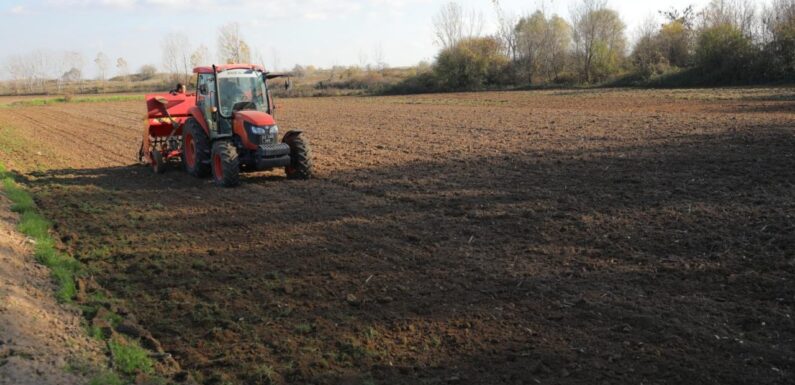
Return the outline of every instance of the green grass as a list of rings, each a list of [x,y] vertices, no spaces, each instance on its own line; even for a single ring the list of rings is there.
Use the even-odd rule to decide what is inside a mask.
[[[71,302],[77,291],[75,279],[81,272],[80,263],[70,256],[57,250],[55,241],[50,234],[51,223],[38,213],[35,202],[30,194],[14,181],[13,176],[0,165],[0,176],[5,194],[13,203],[12,210],[20,214],[20,220],[18,226],[19,231],[30,238],[35,245],[34,253],[38,262],[50,268],[52,276],[58,287],[56,296],[60,302]]]
[[[119,377],[116,373],[112,372],[105,372],[93,378],[89,383],[89,385],[126,385],[127,383]]]
[[[100,96],[74,97],[37,98],[15,101],[7,105],[11,107],[19,107],[42,106],[63,103],[87,103],[110,102],[135,101],[140,101],[144,100],[144,95],[102,95]]]
[[[72,302],[77,293],[76,279],[83,271],[81,264],[69,255],[58,250],[56,240],[49,234],[52,224],[44,217],[38,213],[36,204],[32,196],[14,180],[14,176],[0,164],[0,181],[4,193],[12,203],[11,209],[20,215],[18,230],[34,242],[34,254],[38,262],[48,267],[57,286],[56,296],[60,302]],[[111,371],[101,373],[90,381],[90,385],[124,385],[128,383],[122,376],[133,376],[139,373],[154,374],[154,363],[147,351],[134,341],[129,341],[121,337],[108,341],[108,347],[112,354],[115,372]],[[89,327],[87,331],[90,336],[98,340],[105,340],[100,328]],[[121,316],[111,312],[106,318],[114,326],[121,322]],[[92,301],[109,301],[100,293],[96,293],[91,296]],[[104,254],[107,250],[101,250],[99,254]]]
[[[149,356],[148,352],[144,349],[136,342],[127,340],[120,339],[108,341],[108,345],[112,354],[114,368],[120,372],[127,375],[134,375],[140,373],[150,374],[154,373],[154,362]]]
[[[313,331],[313,327],[311,324],[307,323],[302,323],[295,326],[294,331],[299,334],[308,334],[312,332]]]

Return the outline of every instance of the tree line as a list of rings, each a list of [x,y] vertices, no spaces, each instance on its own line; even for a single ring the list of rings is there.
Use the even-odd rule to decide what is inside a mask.
[[[84,93],[100,92],[109,87],[107,82],[120,83],[112,90],[121,90],[130,89],[130,84],[138,82],[147,82],[146,87],[153,88],[171,88],[175,82],[191,84],[193,67],[212,64],[213,58],[208,47],[202,43],[195,47],[184,33],[173,33],[165,36],[161,41],[162,61],[160,68],[153,64],[142,65],[137,71],[131,70],[127,60],[123,57],[112,59],[101,50],[89,61],[83,54],[76,51],[59,51],[36,50],[28,53],[12,55],[5,59],[4,68],[8,81],[4,82],[5,93],[21,94]],[[257,60],[262,61],[262,55],[248,44],[244,38],[237,23],[229,23],[218,28],[217,57],[219,63],[249,63]],[[87,69],[93,69],[94,76],[88,78],[85,74]]]
[[[498,27],[493,35],[482,34],[483,16],[467,11],[455,1],[445,4],[433,19],[435,41],[440,50],[430,70],[404,82],[392,90],[398,92],[413,92],[532,86],[557,85],[724,85],[766,82],[790,82],[795,80],[795,0],[774,0],[768,7],[762,7],[751,0],[712,0],[704,9],[660,10],[661,21],[649,20],[643,25],[633,46],[629,44],[626,25],[618,12],[610,8],[607,0],[581,0],[572,8],[568,19],[540,10],[521,16],[506,12],[497,0],[493,1]]]

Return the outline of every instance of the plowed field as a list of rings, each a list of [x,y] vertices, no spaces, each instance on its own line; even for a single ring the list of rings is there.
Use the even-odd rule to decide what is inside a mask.
[[[123,301],[174,357],[202,383],[423,384],[784,384],[795,380],[795,106],[794,89],[646,91],[602,90],[456,94],[374,98],[281,99],[278,117],[282,132],[301,127],[312,142],[317,178],[309,181],[287,181],[282,172],[246,174],[239,189],[221,189],[176,169],[160,176],[136,164],[144,111],[143,102],[65,104],[0,109],[1,160],[26,177],[46,215],[52,219],[65,246],[89,267],[100,283]]]

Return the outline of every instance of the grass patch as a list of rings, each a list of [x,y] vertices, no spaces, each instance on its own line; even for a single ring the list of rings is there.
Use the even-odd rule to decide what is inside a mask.
[[[120,339],[108,341],[108,345],[112,354],[113,360],[114,368],[120,372],[127,375],[133,375],[140,373],[150,374],[154,373],[154,362],[149,356],[148,352],[144,349],[136,342],[118,338]]]
[[[144,95],[103,95],[101,96],[75,97],[67,97],[67,96],[48,98],[39,98],[15,101],[7,105],[11,107],[20,107],[43,106],[64,103],[88,103],[109,102],[140,101],[144,100]]]
[[[128,383],[121,379],[116,373],[112,372],[105,372],[93,378],[89,383],[89,385],[125,385]]]
[[[38,262],[50,268],[52,276],[58,287],[56,294],[57,299],[62,302],[71,302],[77,291],[75,279],[80,273],[81,269],[79,262],[70,256],[57,250],[55,241],[50,234],[51,223],[37,212],[35,202],[30,194],[14,181],[13,176],[0,165],[0,176],[5,194],[13,203],[12,210],[20,214],[19,231],[29,237],[35,243],[34,254]]]
[[[249,377],[252,382],[258,384],[272,384],[276,383],[277,376],[277,372],[271,366],[264,364],[256,366],[252,371]]]
[[[313,331],[313,327],[311,324],[307,323],[302,323],[295,326],[294,331],[299,334],[309,334]]]

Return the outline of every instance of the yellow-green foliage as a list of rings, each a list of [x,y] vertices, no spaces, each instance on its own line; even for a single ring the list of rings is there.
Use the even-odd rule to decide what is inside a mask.
[[[490,37],[472,38],[463,40],[454,46],[444,50],[439,54],[434,72],[442,85],[450,89],[463,89],[478,88],[499,83],[509,60],[504,54],[500,43],[496,38]]]
[[[729,24],[722,24],[703,30],[699,36],[696,51],[696,59],[698,64],[703,71],[715,74],[721,78],[738,77],[745,75],[744,72],[750,70],[754,49],[751,39],[742,33],[741,29]]]

